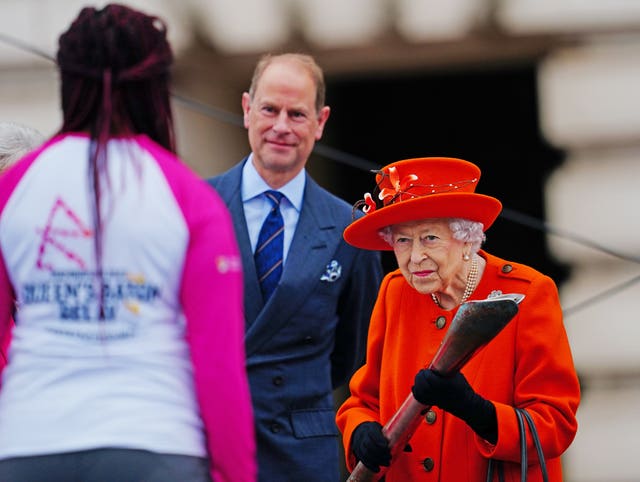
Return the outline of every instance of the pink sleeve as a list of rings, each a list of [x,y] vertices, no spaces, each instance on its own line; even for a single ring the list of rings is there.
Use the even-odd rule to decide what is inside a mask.
[[[7,353],[10,341],[12,324],[11,317],[14,304],[14,297],[13,290],[9,281],[1,250],[0,251],[0,351],[0,375],[6,364],[7,360]]]
[[[7,361],[7,352],[11,338],[11,331],[13,324],[12,317],[15,304],[15,294],[6,268],[2,246],[0,246],[0,347],[1,351],[0,356],[0,373],[4,368]],[[54,138],[44,143],[40,148],[28,154],[6,171],[0,175],[0,218],[11,195],[26,172],[43,149],[52,143],[57,142],[58,138]]]
[[[256,480],[255,446],[252,409],[245,366],[244,342],[243,287],[240,259],[230,219],[226,212],[219,210],[216,216],[203,217],[192,227],[189,248],[184,269],[181,298],[187,322],[187,336],[191,349],[197,393],[206,430],[214,482],[252,482]],[[203,205],[203,210],[211,211]]]
[[[157,148],[154,154],[158,159],[189,226],[190,239],[184,267],[180,297],[187,323],[187,338],[190,348],[194,372],[196,392],[206,432],[213,482],[256,482],[257,468],[253,413],[245,364],[242,266],[231,218],[226,207],[215,191],[202,180],[184,170],[184,166],[178,166],[179,161],[168,162]],[[153,146],[144,146],[153,152]]]

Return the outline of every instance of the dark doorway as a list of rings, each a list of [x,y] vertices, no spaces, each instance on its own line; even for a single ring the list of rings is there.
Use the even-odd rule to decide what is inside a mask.
[[[536,75],[536,65],[532,64],[440,72],[416,72],[328,78],[327,102],[333,109],[321,143],[344,152],[366,159],[378,166],[405,158],[433,156],[459,157],[473,162],[483,169],[478,191],[499,198],[505,208],[544,221],[544,183],[549,173],[562,162],[563,154],[544,141],[539,126]],[[487,233],[486,250],[505,259],[527,264],[549,275],[559,284],[567,277],[567,268],[552,259],[547,251],[544,232],[515,222],[501,215]],[[374,176],[363,169],[321,159],[323,185],[352,204],[373,188]],[[384,257],[386,270],[395,268],[395,259],[390,255]]]

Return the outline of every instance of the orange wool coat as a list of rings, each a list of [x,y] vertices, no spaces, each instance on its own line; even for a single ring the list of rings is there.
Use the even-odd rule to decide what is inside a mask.
[[[534,419],[544,452],[550,481],[562,481],[560,457],[573,440],[577,430],[576,412],[580,397],[580,388],[563,322],[557,289],[550,278],[524,265],[507,262],[480,250],[487,263],[481,281],[470,299],[483,299],[493,292],[525,294],[518,313],[500,333],[471,359],[462,371],[473,388],[497,407],[498,441],[494,446],[480,438],[461,420],[434,406],[410,441],[412,452],[401,452],[386,474],[386,482],[485,482],[488,458],[505,461],[505,481],[510,482],[520,481],[519,430],[513,406],[526,408]],[[408,285],[398,270],[385,276],[372,316],[368,340],[366,364],[353,375],[350,384],[351,395],[338,410],[336,420],[343,437],[348,467],[351,471],[356,464],[350,442],[353,430],[362,422],[372,420],[385,424],[409,394],[416,373],[431,361],[456,311],[446,311],[437,307],[428,295],[422,295]],[[542,481],[532,438],[528,436],[529,482]]]

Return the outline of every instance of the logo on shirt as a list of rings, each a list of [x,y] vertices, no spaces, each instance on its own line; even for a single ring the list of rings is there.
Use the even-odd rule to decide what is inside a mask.
[[[80,254],[72,250],[69,246],[69,241],[80,239],[89,239],[93,238],[93,233],[78,216],[59,196],[51,209],[45,227],[38,230],[41,238],[36,265],[38,269],[50,271],[54,271],[54,265],[50,258],[55,257],[57,262],[61,260],[77,269],[86,269],[86,262]]]
[[[104,318],[97,323],[100,292],[95,272],[70,271],[68,272],[52,272],[48,280],[40,282],[26,283],[21,286],[22,307],[33,305],[55,305],[57,313],[57,320],[51,320],[46,329],[55,333],[80,338],[98,340],[127,338],[135,335],[138,316],[144,308],[160,297],[161,293],[158,286],[148,283],[142,275],[134,275],[121,272],[108,272],[103,274]]]
[[[62,335],[91,340],[120,339],[134,336],[138,325],[137,318],[145,307],[161,296],[160,287],[148,281],[144,274],[127,272],[122,270],[105,271],[98,276],[86,259],[92,255],[94,233],[62,198],[58,196],[49,212],[45,226],[37,230],[40,240],[36,262],[36,269],[46,272],[38,279],[22,284],[19,297],[21,309],[36,305],[48,305],[54,307],[56,317],[45,320],[47,330]],[[101,319],[98,312],[101,297],[103,311]]]

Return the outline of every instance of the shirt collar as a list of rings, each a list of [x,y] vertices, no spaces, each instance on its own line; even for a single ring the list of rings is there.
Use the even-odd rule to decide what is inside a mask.
[[[243,167],[241,193],[243,202],[248,201],[260,195],[265,191],[271,189],[258,173],[252,162],[253,154],[250,154]],[[277,190],[285,195],[288,200],[298,212],[301,210],[306,178],[306,170],[302,169],[295,177],[282,187]]]

